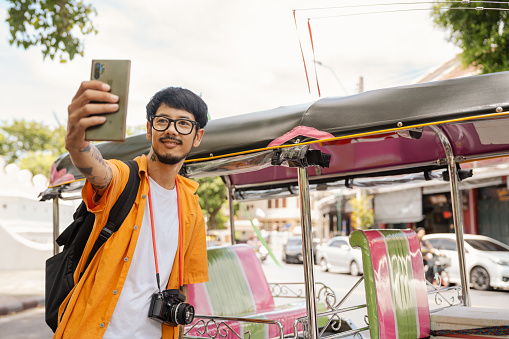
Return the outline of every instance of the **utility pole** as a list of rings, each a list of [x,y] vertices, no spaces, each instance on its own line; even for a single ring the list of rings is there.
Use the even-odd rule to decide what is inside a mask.
[[[362,75],[359,79],[359,93],[362,93],[364,90],[363,78]]]
[[[344,86],[336,73],[333,68],[320,62],[321,61],[314,60],[314,63],[318,65],[328,69],[332,74],[338,83],[341,87],[345,95],[348,95],[348,93],[345,87]]]

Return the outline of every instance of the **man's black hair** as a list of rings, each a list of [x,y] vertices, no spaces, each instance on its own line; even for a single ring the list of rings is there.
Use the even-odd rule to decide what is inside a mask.
[[[182,109],[194,115],[195,119],[199,124],[200,128],[204,128],[208,121],[208,108],[205,102],[197,95],[190,90],[179,87],[168,87],[159,91],[154,95],[146,106],[147,120],[150,121],[150,117],[156,114],[156,112],[162,104],[175,109]]]

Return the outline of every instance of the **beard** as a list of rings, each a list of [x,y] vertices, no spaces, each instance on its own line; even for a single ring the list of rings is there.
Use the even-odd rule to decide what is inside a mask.
[[[159,162],[160,162],[167,165],[175,165],[182,161],[182,160],[186,158],[187,155],[183,156],[165,155],[160,154],[155,150],[154,149],[154,154],[155,154]]]
[[[167,155],[161,154],[153,147],[152,148],[154,153],[158,160],[159,161],[164,164],[169,165],[175,165],[182,161],[182,160],[186,158],[190,151],[186,154],[181,156],[179,156],[168,154]],[[176,138],[171,137],[169,138],[162,138],[161,141],[163,141],[167,139],[173,140],[179,142],[179,144],[182,144],[182,141]]]

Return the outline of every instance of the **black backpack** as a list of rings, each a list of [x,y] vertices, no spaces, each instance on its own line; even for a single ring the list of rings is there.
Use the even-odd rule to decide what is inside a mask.
[[[56,240],[57,244],[64,247],[62,251],[46,261],[45,293],[45,320],[49,327],[55,332],[58,324],[58,311],[60,306],[74,286],[73,276],[92,230],[96,215],[88,211],[83,200],[73,215],[73,221]],[[140,180],[138,173],[138,164],[133,160],[124,162],[129,166],[130,173],[128,181],[123,191],[112,208],[107,221],[92,249],[88,258],[84,269],[80,274],[80,279],[87,268],[98,249],[102,246],[113,233],[117,231],[127,216],[135,201],[138,191]]]

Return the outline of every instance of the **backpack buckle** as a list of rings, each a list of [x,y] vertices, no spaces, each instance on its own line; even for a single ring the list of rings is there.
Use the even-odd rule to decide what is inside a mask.
[[[109,222],[108,222],[101,231],[99,235],[99,238],[104,242],[109,239],[109,238],[115,231],[115,226],[113,223]]]

